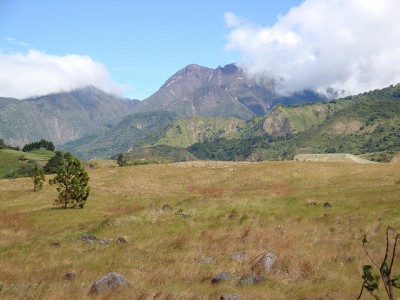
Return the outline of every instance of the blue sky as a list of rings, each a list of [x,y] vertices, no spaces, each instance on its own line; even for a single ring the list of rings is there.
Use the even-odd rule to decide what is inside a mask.
[[[92,85],[111,93],[115,93],[130,98],[143,99],[155,92],[167,79],[180,69],[192,63],[213,68],[234,62],[241,66],[249,76],[266,76],[278,79],[277,91],[283,95],[310,89],[323,93],[330,88],[342,91],[346,94],[354,94],[400,82],[400,29],[398,15],[400,8],[400,0],[282,0],[206,0],[200,1],[178,0],[12,0],[0,0],[0,97],[25,98]]]
[[[124,87],[123,93],[128,97],[142,99],[154,92],[164,83],[166,79],[185,66],[192,63],[212,67],[235,62],[239,55],[234,51],[226,51],[225,46],[228,29],[224,21],[224,13],[232,12],[244,18],[263,25],[271,25],[276,22],[278,15],[287,13],[290,8],[302,2],[297,0],[280,1],[270,0],[245,1],[241,0],[207,0],[199,1],[177,0],[170,1],[160,0],[133,1],[123,0],[106,1],[100,0],[57,0],[0,0],[0,52],[8,54],[19,52],[25,53],[32,49],[51,55],[60,55],[75,54],[89,57],[105,66],[113,80]]]

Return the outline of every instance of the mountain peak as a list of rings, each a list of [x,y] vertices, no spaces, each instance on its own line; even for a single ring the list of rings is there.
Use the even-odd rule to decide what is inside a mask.
[[[233,74],[239,71],[241,69],[235,65],[237,64],[231,63],[233,64],[228,64],[222,67],[220,66],[216,69],[218,70],[225,74]]]

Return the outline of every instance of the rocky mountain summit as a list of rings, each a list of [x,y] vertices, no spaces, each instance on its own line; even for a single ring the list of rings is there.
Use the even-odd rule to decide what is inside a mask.
[[[191,64],[179,71],[175,74],[155,93],[144,101],[140,111],[166,110],[176,112],[181,118],[195,116],[226,117],[236,117],[242,119],[248,119],[257,115],[263,115],[270,111],[272,107],[278,104],[292,101],[301,103],[305,101],[310,102],[323,99],[320,95],[310,92],[290,98],[281,97],[276,94],[274,80],[267,78],[252,78],[246,75],[245,71],[234,64],[231,64],[214,69]]]

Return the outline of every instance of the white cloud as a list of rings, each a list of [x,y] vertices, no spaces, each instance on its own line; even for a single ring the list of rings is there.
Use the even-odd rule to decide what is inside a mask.
[[[249,23],[232,14],[224,15],[227,26],[231,28],[228,37],[226,48],[230,50],[234,49],[239,51],[241,55],[240,64],[247,70],[249,74],[257,76],[265,74],[276,79],[281,79],[279,91],[285,95],[306,89],[324,91],[330,87],[345,91],[352,94],[384,87],[391,84],[400,82],[400,28],[399,23],[400,1],[396,0],[324,0],[305,0],[300,6],[292,8],[286,15],[280,17],[277,23],[270,27],[257,26]]]
[[[83,56],[72,54],[61,56],[51,55],[31,49],[28,53],[6,54],[0,53],[0,96],[7,97],[13,97],[21,99],[29,97],[38,96],[61,91],[67,91],[91,85],[110,93],[119,94],[119,88],[111,79],[105,67],[100,63],[95,61],[88,56]]]
[[[5,37],[5,41],[6,40],[11,43],[21,46],[28,47],[30,46],[30,44],[26,42],[20,41],[14,38],[10,37]]]

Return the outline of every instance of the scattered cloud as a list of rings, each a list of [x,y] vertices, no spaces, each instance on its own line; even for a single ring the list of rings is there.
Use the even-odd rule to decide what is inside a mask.
[[[353,94],[387,86],[391,84],[400,82],[400,29],[398,18],[398,14],[400,10],[400,0],[328,0],[324,1],[316,0],[306,0],[300,5],[293,8],[284,16],[280,16],[278,20],[273,26],[265,27],[252,24],[231,13],[225,13],[225,21],[230,30],[226,47],[229,50],[238,50],[241,55],[240,65],[252,76],[266,75],[277,79],[279,85],[278,90],[281,94],[288,95],[294,92],[310,89],[323,92],[330,88],[345,90],[347,94]]]
[[[25,47],[30,47],[30,44],[26,42],[20,41],[14,38],[10,37],[5,37],[5,41],[6,40],[11,43],[14,44]]]
[[[73,54],[69,54],[64,56],[51,55],[35,50],[30,50],[26,53],[16,53],[10,54],[0,53],[0,87],[0,96],[5,97],[12,97],[20,99],[48,94],[61,91],[67,91],[91,85],[110,93],[119,94],[120,88],[111,79],[108,72],[103,64],[95,61],[88,56],[82,56]]]

